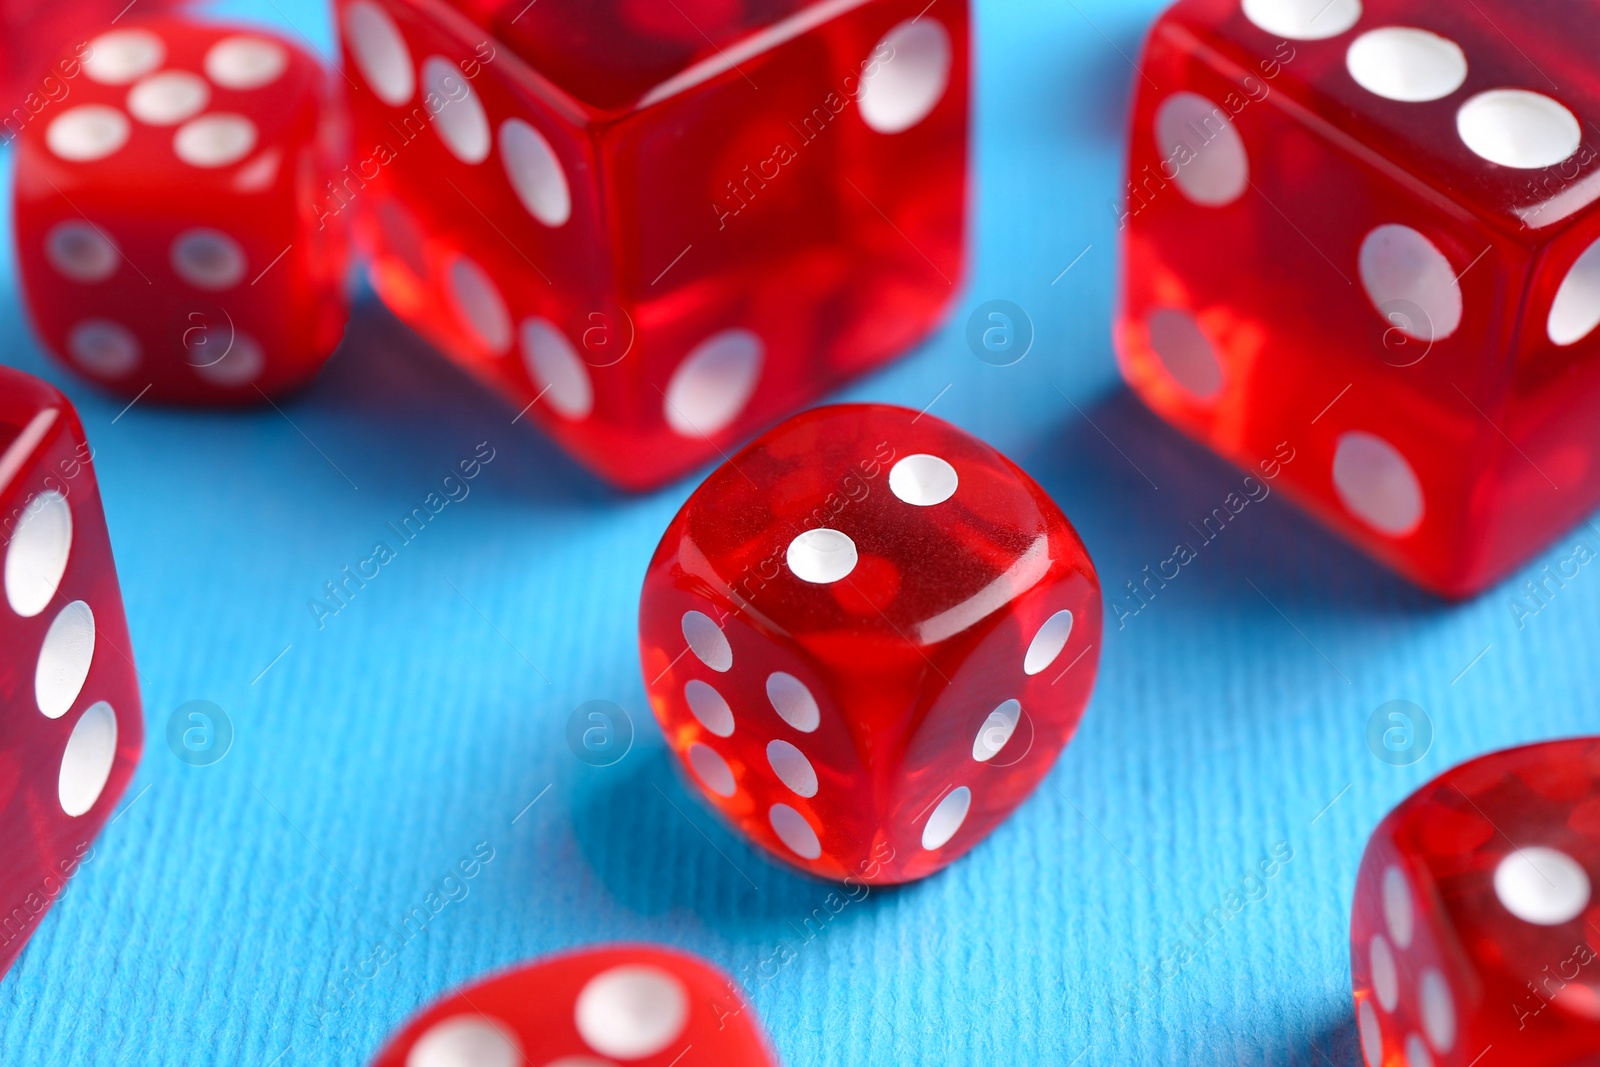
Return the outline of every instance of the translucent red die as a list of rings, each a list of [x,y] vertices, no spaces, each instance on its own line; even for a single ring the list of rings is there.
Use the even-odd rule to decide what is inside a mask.
[[[1600,157],[1588,141],[1600,116],[1600,85],[1591,60],[1600,44],[1600,21],[1568,4],[1435,4],[1406,0],[1181,0],[1156,23],[1144,55],[1132,125],[1129,185],[1116,211],[1124,230],[1123,296],[1117,334],[1125,377],[1163,418],[1243,466],[1255,465],[1286,440],[1300,455],[1281,480],[1297,500],[1358,545],[1432,591],[1469,595],[1501,578],[1600,503],[1600,332]]]
[[[622,1062],[639,1067],[773,1067],[777,1064],[752,1008],[730,978],[703,960],[675,950],[643,945],[618,945],[552,956],[461,989],[423,1011],[390,1039],[371,1067],[521,1067],[526,1064],[554,1067],[595,1067]]]
[[[73,873],[93,857],[92,844],[134,772],[142,746],[141,705],[125,617],[89,448],[76,412],[57,390],[19,371],[0,366],[0,840],[5,841],[5,862],[0,864],[0,975],[10,968]]]
[[[1494,1061],[1534,1067],[1578,1067],[1595,1063],[1600,1047],[1600,903],[1593,891],[1600,874],[1600,739],[1586,738],[1533,745],[1488,755],[1452,769],[1409,797],[1376,828],[1360,865],[1351,924],[1352,975],[1361,1044],[1368,1067],[1458,1067]]]
[[[357,160],[326,190],[325,215],[356,215],[378,293],[398,315],[539,424],[581,462],[618,486],[647,489],[717,457],[736,440],[898,354],[933,330],[962,273],[970,34],[966,0],[865,0],[851,5],[807,0],[545,3],[420,0],[338,0],[346,68],[353,81]]]
[[[254,403],[307,381],[340,341],[347,315],[348,238],[342,221],[318,218],[314,197],[344,159],[343,123],[330,91],[330,73],[295,43],[259,29],[170,18],[126,19],[60,62],[75,69],[72,93],[29,123],[19,140],[15,193],[17,254],[28,310],[45,345],[76,371],[123,395],[179,402]]]
[[[1033,791],[1077,727],[1095,678],[1101,629],[1099,582],[1081,541],[1054,502],[1030,477],[988,445],[932,416],[883,405],[815,408],[769,431],[716,470],[693,494],[668,528],[647,572],[640,609],[642,663],[652,706],[670,744],[707,800],[756,844],[792,864],[826,878],[893,884],[929,875],[972,849]]]
[[[8,110],[0,113],[0,140],[13,141],[27,125],[71,96],[80,68],[76,63],[89,53],[89,40],[106,29],[123,10],[127,0],[76,0],[70,3],[41,3],[37,0],[0,0],[0,99],[5,99]],[[141,13],[176,6],[175,0],[144,0]],[[73,62],[56,63],[57,53],[64,47],[71,47]]]

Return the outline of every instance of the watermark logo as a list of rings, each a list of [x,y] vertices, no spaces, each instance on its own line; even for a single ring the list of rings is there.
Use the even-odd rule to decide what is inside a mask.
[[[986,762],[992,768],[1007,768],[1019,763],[1030,753],[1036,737],[1036,728],[1025,708],[1020,708],[1016,724],[1008,728],[1003,722],[996,722],[992,715],[981,732],[983,746],[995,754]]]
[[[1424,709],[1411,701],[1393,700],[1380,705],[1369,718],[1366,733],[1368,747],[1377,759],[1392,766],[1401,767],[1413,765],[1422,759],[1430,749],[1434,735],[1433,724]]]
[[[212,305],[206,308],[188,312],[181,326],[182,358],[189,366],[198,370],[205,370],[215,367],[233,350],[237,336],[236,326],[227,310],[219,305]]]
[[[966,337],[969,348],[982,361],[992,366],[1003,367],[1014,365],[1026,357],[1034,341],[1034,329],[1030,316],[1019,306],[1007,300],[990,300],[976,307],[967,321]]]
[[[602,700],[592,700],[579,705],[569,716],[566,729],[566,737],[569,748],[580,761],[594,767],[607,767],[620,762],[630,751],[635,736],[631,718],[623,708],[613,702]]]
[[[191,766],[210,766],[220,761],[232,747],[234,730],[230,717],[215,703],[204,700],[191,700],[179,706],[169,717],[166,727],[166,739],[169,748],[180,761]]]
[[[1378,309],[1385,326],[1382,336],[1382,343],[1377,353],[1381,360],[1392,367],[1405,368],[1419,364],[1431,351],[1437,333],[1430,315],[1416,303],[1402,299],[1393,299],[1380,304]]]
[[[591,368],[605,368],[620,362],[631,350],[636,338],[636,327],[626,309],[617,304],[613,311],[592,311],[586,317],[580,339],[582,351],[581,357]]]

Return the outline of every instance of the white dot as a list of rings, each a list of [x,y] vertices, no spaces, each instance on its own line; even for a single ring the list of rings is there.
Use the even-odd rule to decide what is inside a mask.
[[[70,508],[65,498],[55,490],[47,490],[25,503],[21,516],[10,538],[5,561],[4,582],[8,602],[18,615],[28,618],[39,614],[54,596],[66,569],[72,542],[73,526]]]
[[[463,256],[456,256],[451,263],[448,272],[448,293],[457,318],[470,333],[478,345],[494,354],[502,354],[509,348],[512,340],[512,326],[510,314],[498,290],[489,276],[477,263]]]
[[[1367,1067],[1383,1067],[1382,1053],[1383,1049],[1381,1028],[1375,1011],[1370,1000],[1363,1000],[1358,1011],[1359,1027],[1362,1052]]]
[[[681,621],[681,627],[684,638],[695,655],[704,665],[720,673],[728,671],[733,663],[733,652],[725,634],[710,617],[701,612],[692,610],[685,613]]]
[[[549,321],[541,318],[532,318],[524,321],[520,329],[520,342],[523,361],[534,384],[548,403],[559,415],[572,420],[584,419],[592,412],[594,397],[592,382],[586,366],[561,330]]]
[[[1347,69],[1357,83],[1378,96],[1399,102],[1423,102],[1441,99],[1456,91],[1465,81],[1469,69],[1465,53],[1454,41],[1424,30],[1401,27],[1387,27],[1366,32],[1353,42],[1346,56]]]
[[[1516,917],[1532,924],[1550,926],[1564,924],[1579,916],[1590,902],[1591,886],[1587,873],[1576,861],[1561,851],[1545,847],[1530,847],[1511,852],[1497,866],[1494,877],[1494,887],[1501,904]]]
[[[50,719],[60,718],[69,711],[81,692],[93,660],[96,633],[92,610],[82,600],[70,603],[59,612],[46,632],[37,663],[35,679],[36,699],[40,712]]]
[[[662,1052],[679,1037],[688,1021],[690,1004],[686,989],[676,977],[660,968],[644,965],[626,965],[607,970],[589,981],[578,996],[575,1012],[576,1026],[584,1041],[597,1052],[621,1059],[639,1059]]]
[[[238,242],[220,231],[202,228],[187,230],[176,237],[170,250],[170,262],[175,272],[184,280],[196,288],[209,291],[222,291],[237,285],[244,277],[247,267],[246,256]]]
[[[135,118],[150,125],[167,126],[186,120],[201,112],[209,102],[210,90],[205,81],[196,75],[183,71],[165,71],[145,78],[131,89],[127,98],[127,108]]]
[[[989,714],[975,737],[972,748],[972,758],[979,762],[987,762],[1000,752],[1010,739],[1021,717],[1021,704],[1015,699],[1009,699],[998,706]]]
[[[237,35],[222,39],[209,50],[204,61],[205,71],[212,81],[221,86],[237,90],[249,90],[264,87],[279,79],[288,67],[289,53],[281,44],[258,37],[245,35]]]
[[[889,485],[893,494],[906,503],[918,506],[932,506],[946,501],[955,493],[958,486],[958,475],[953,466],[942,458],[928,454],[913,454],[900,459],[890,471]]]
[[[1422,973],[1420,988],[1424,1031],[1433,1048],[1441,1053],[1448,1053],[1453,1046],[1456,1035],[1456,1014],[1453,1000],[1448,984],[1437,969],[1429,968]]]
[[[1406,1059],[1404,1067],[1434,1067],[1434,1061],[1427,1049],[1421,1037],[1415,1034],[1410,1034],[1406,1040],[1404,1050]]]
[[[564,1056],[543,1066],[546,1067],[617,1067],[610,1061],[587,1056]],[[476,1065],[468,1065],[468,1067],[476,1067]]]
[[[769,812],[769,821],[774,831],[785,846],[804,859],[815,860],[821,855],[821,845],[816,833],[802,815],[792,807],[780,803],[772,806]]]
[[[936,18],[908,20],[897,25],[881,39],[874,51],[874,56],[888,52],[890,58],[881,62],[876,71],[863,79],[857,101],[863,120],[874,130],[887,134],[903,132],[921,122],[941,100],[948,86],[953,51],[948,32]]]
[[[1457,131],[1469,149],[1487,161],[1514,169],[1539,169],[1556,165],[1571,157],[1581,145],[1582,133],[1578,119],[1565,106],[1548,96],[1520,89],[1500,89],[1478,94],[1463,104],[1457,115]]]
[[[433,123],[448,150],[464,163],[477,164],[487,158],[491,145],[490,127],[481,102],[458,66],[442,56],[433,56],[422,62],[421,81],[425,96],[432,96],[439,102]]]
[[[1442,340],[1455,333],[1463,317],[1463,299],[1456,272],[1447,257],[1422,233],[1405,225],[1387,224],[1373,229],[1364,240],[1359,253],[1359,272],[1368,297],[1380,314],[1411,336],[1424,341]]]
[[[1383,910],[1387,929],[1392,940],[1403,950],[1410,947],[1414,931],[1414,913],[1411,894],[1406,878],[1399,868],[1391,865],[1386,869],[1382,883]]]
[[[1370,945],[1369,958],[1373,989],[1379,1004],[1385,1012],[1393,1012],[1398,1003],[1399,993],[1398,975],[1394,955],[1389,943],[1380,933],[1373,937]]]
[[[499,143],[502,162],[511,185],[526,210],[545,226],[559,227],[569,220],[571,212],[570,192],[562,166],[548,140],[532,126],[520,119],[513,118],[504,122],[499,129]]]
[[[690,352],[673,374],[665,394],[664,417],[670,428],[680,435],[697,439],[723,430],[741,413],[755,389],[763,362],[764,347],[759,337],[747,330],[733,329],[713,335]]]
[[[1191,92],[1178,92],[1165,101],[1156,113],[1155,135],[1163,160],[1170,160],[1178,187],[1188,199],[1203,206],[1220,208],[1237,200],[1249,186],[1249,158],[1242,139],[1228,111],[1205,97]]]
[[[407,1057],[406,1067],[520,1067],[524,1062],[521,1048],[506,1024],[496,1024],[481,1016],[463,1016],[443,1021],[431,1027],[413,1047]]]
[[[78,817],[93,807],[108,780],[116,756],[117,720],[110,704],[100,701],[90,706],[77,721],[68,740],[63,754],[58,781],[58,800],[67,816]]]
[[[163,41],[153,33],[137,29],[127,29],[103,34],[90,42],[88,55],[83,60],[83,70],[91,79],[104,84],[118,85],[129,84],[141,76],[157,69],[165,58],[166,50]]]
[[[1035,634],[1025,654],[1023,667],[1025,675],[1034,676],[1048,668],[1057,658],[1065,646],[1071,635],[1074,619],[1071,610],[1062,609],[1050,616]]]
[[[193,365],[196,373],[203,379],[218,387],[233,388],[247,385],[258,378],[265,365],[265,357],[261,346],[252,338],[242,333],[235,333],[230,344],[219,359],[203,365]]]
[[[734,731],[735,725],[732,710],[720,693],[706,682],[696,679],[685,683],[685,698],[694,717],[710,732],[720,737],[729,737]]]
[[[767,756],[770,767],[784,785],[800,796],[808,798],[815,796],[818,790],[818,780],[813,766],[801,750],[786,740],[772,740],[767,747]]]
[[[84,105],[65,112],[52,122],[46,131],[46,142],[51,151],[61,158],[76,162],[89,162],[107,157],[123,147],[131,134],[131,123],[120,110],[102,105]]]
[[[1321,40],[1340,35],[1354,26],[1362,15],[1362,0],[1243,0],[1243,11],[1247,18],[1258,27],[1268,33],[1296,40]]]
[[[103,232],[89,222],[74,220],[59,223],[49,231],[45,243],[46,258],[64,277],[86,284],[105,280],[117,271],[120,257],[117,248]]]
[[[794,729],[807,733],[815,731],[820,723],[820,710],[815,698],[806,685],[797,678],[784,672],[773,672],[766,680],[766,690],[769,701],[779,716]]]
[[[1211,401],[1221,393],[1224,383],[1221,361],[1214,346],[1191,313],[1173,308],[1160,308],[1151,313],[1146,322],[1150,347],[1174,382],[1198,401]]]
[[[1553,343],[1560,346],[1572,345],[1586,337],[1600,325],[1600,241],[1595,241],[1579,258],[1566,276],[1556,294],[1548,320],[1548,336]]]
[[[91,319],[74,326],[68,335],[67,348],[74,361],[89,372],[106,377],[118,377],[130,372],[140,359],[142,347],[135,336],[124,327],[108,320]]]
[[[1358,518],[1379,532],[1392,537],[1404,537],[1414,532],[1422,522],[1425,508],[1422,488],[1412,467],[1396,448],[1381,438],[1367,432],[1351,431],[1339,437],[1332,472],[1334,486],[1343,505]]]
[[[923,831],[921,843],[925,850],[936,850],[946,844],[961,827],[969,811],[971,802],[971,789],[963,786],[954,790],[941,801],[929,817]]]
[[[174,138],[174,150],[181,160],[199,168],[218,168],[234,163],[248,155],[257,144],[257,127],[250,119],[242,115],[227,113],[213,113],[192,120],[180,127]]]
[[[803,532],[792,540],[786,552],[786,563],[794,575],[804,581],[816,584],[826,584],[845,579],[854,569],[859,559],[854,541],[842,532],[826,528],[819,528]]]
[[[381,7],[369,0],[357,0],[346,9],[343,21],[346,42],[364,79],[382,101],[392,106],[401,106],[411,99],[415,89],[415,82],[411,56],[405,40],[398,27]]]
[[[688,760],[696,775],[705,787],[721,797],[731,797],[736,790],[736,782],[730,767],[722,756],[705,744],[694,742],[688,748]]]

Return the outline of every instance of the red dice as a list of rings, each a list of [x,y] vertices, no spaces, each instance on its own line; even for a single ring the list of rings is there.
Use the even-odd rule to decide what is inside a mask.
[[[312,376],[341,338],[347,313],[348,242],[340,221],[317,217],[313,199],[343,159],[341,119],[331,102],[328,72],[291,42],[257,29],[162,19],[124,22],[92,40],[76,71],[72,96],[31,122],[20,137],[16,183],[16,237],[22,282],[33,321],[45,344],[79,372],[124,395],[180,402],[248,402],[292,388]]]
[[[601,1067],[622,1061],[634,1067],[777,1067],[757,1019],[732,980],[702,960],[676,951],[641,945],[621,945],[555,956],[467,987],[422,1012],[391,1039],[372,1067]]]
[[[704,796],[751,839],[785,861],[825,878],[894,884],[931,874],[970,850],[1031,793],[1076,729],[1095,678],[1101,627],[1100,585],[1084,547],[1058,507],[1025,473],[986,444],[933,417],[890,406],[852,405],[813,409],[766,433],[711,474],[672,521],[647,571],[640,610],[643,670],[655,715]]]
[[[1375,831],[1360,865],[1351,926],[1352,973],[1361,1044],[1368,1067],[1464,1067],[1481,1061],[1492,1046],[1494,1061],[1529,1067],[1572,1067],[1591,1063],[1600,1045],[1600,903],[1592,892],[1600,873],[1600,739],[1590,738],[1533,745],[1485,756],[1453,769],[1410,796]]]
[[[1600,224],[1600,156],[1582,139],[1600,119],[1600,80],[1591,61],[1600,45],[1600,20],[1572,5],[1501,2],[1459,5],[1397,0],[1181,0],[1158,22],[1147,45],[1133,121],[1127,202],[1116,210],[1125,229],[1123,300],[1117,334],[1125,377],[1162,417],[1243,466],[1253,466],[1285,441],[1299,454],[1282,481],[1300,502],[1361,547],[1426,587],[1447,595],[1469,595],[1500,579],[1600,502]]]
[[[327,192],[325,215],[356,214],[378,292],[397,314],[542,426],[579,460],[619,487],[650,488],[718,456],[737,439],[902,351],[932,331],[961,274],[968,103],[967,0],[869,0],[848,4],[803,0],[755,4],[681,0],[677,5],[605,0],[577,4],[340,0],[338,5],[348,76],[363,88],[354,94],[357,160]]]
[[[91,841],[106,822],[135,769],[142,746],[141,706],[122,602],[88,446],[76,413],[55,389],[23,373],[0,366],[0,670],[0,841],[5,841],[5,860],[0,865],[0,975],[10,967],[75,869],[92,858]]]
[[[42,3],[37,0],[0,0],[0,95],[9,110],[0,114],[0,140],[13,141],[30,122],[70,98],[82,67],[78,61],[89,53],[89,40],[109,26],[125,10],[126,0],[73,0],[69,3]],[[175,5],[167,0],[145,0],[140,14]],[[72,48],[71,62],[55,63],[57,53],[64,45]]]

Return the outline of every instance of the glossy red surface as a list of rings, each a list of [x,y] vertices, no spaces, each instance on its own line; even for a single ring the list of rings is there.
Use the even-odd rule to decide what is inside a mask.
[[[142,745],[141,705],[124,612],[88,446],[76,413],[56,389],[20,372],[0,366],[0,840],[5,841],[5,860],[0,865],[0,974],[8,970],[78,867],[93,860],[92,840],[111,815],[136,766]]]
[[[111,25],[126,7],[126,0],[71,0],[68,4],[51,0],[0,0],[0,98],[6,106],[0,113],[0,140],[12,141],[34,118],[71,96],[75,76],[52,63],[65,46],[75,50]],[[177,0],[141,0],[140,7],[143,16],[178,5]]]
[[[771,1055],[757,1016],[732,980],[703,960],[677,951],[643,945],[616,945],[549,957],[461,989],[420,1013],[390,1039],[371,1067],[442,1067],[471,1064],[475,1067],[519,1067],[524,1064],[578,1067],[623,1062],[640,1067],[774,1067],[778,1061]]]
[[[1459,1067],[1493,1061],[1536,1067],[1588,1067],[1600,1061],[1600,901],[1593,892],[1600,879],[1600,738],[1543,743],[1492,754],[1453,768],[1406,799],[1374,832],[1360,866],[1351,925],[1352,971],[1358,1024],[1368,1067]]]
[[[168,18],[129,20],[97,38],[77,68],[72,95],[31,122],[19,140],[15,196],[17,253],[29,313],[45,345],[79,373],[120,394],[179,402],[246,403],[293,388],[314,374],[341,339],[347,311],[347,221],[317,208],[343,150],[342,120],[330,97],[329,76],[315,58],[288,40],[254,29]]]
[[[669,742],[706,799],[751,839],[782,859],[822,877],[877,883],[904,882],[935,872],[973,848],[1032,792],[1075,730],[1094,684],[1103,612],[1097,576],[1080,540],[1056,505],[1025,473],[981,441],[931,416],[889,406],[851,405],[812,409],[768,432],[715,471],[687,502],[666,532],[646,575],[640,610],[642,664],[652,706]]]
[[[659,85],[702,62],[712,61],[751,36],[820,6],[810,0],[686,0],[675,7],[645,0],[545,0],[532,7],[509,0],[483,3],[478,0],[451,0],[452,5],[492,28],[497,37],[574,98],[603,111],[628,109]]]
[[[1116,333],[1125,376],[1141,398],[1174,425],[1243,466],[1252,466],[1285,441],[1300,455],[1282,480],[1297,500],[1356,544],[1429,589],[1454,597],[1478,592],[1510,572],[1600,503],[1600,427],[1590,414],[1600,405],[1600,157],[1589,144],[1600,113],[1600,84],[1590,58],[1600,46],[1600,21],[1556,0],[1480,5],[1424,4],[1403,0],[1182,0],[1157,23],[1146,48],[1133,118],[1124,233],[1123,301]]]
[[[346,69],[362,90],[353,94],[358,157],[338,203],[355,216],[379,295],[404,320],[538,423],[581,462],[622,488],[647,489],[724,454],[736,440],[913,346],[936,326],[962,275],[970,37],[964,0],[946,0],[928,10],[912,0],[841,3],[697,1],[685,7],[712,39],[693,34],[672,7],[625,0],[482,5],[460,0],[340,0]]]

